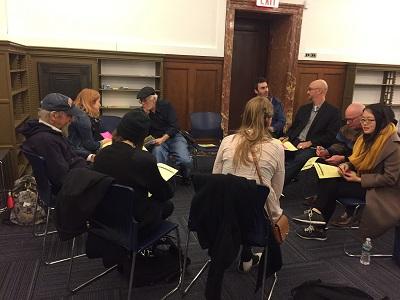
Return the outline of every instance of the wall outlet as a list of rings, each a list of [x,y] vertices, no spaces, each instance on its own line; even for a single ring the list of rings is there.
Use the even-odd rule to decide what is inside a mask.
[[[317,56],[317,54],[315,53],[305,53],[305,57],[314,58],[318,57]]]

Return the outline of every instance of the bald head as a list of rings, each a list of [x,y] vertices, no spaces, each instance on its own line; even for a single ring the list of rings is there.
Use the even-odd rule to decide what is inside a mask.
[[[319,106],[324,100],[328,90],[328,86],[325,80],[319,79],[318,80],[312,81],[309,85],[307,90],[307,94],[314,104]]]
[[[365,107],[363,104],[359,103],[352,103],[347,107],[345,111],[345,115],[346,123],[350,128],[357,129],[361,128],[361,124],[360,122],[361,116]]]

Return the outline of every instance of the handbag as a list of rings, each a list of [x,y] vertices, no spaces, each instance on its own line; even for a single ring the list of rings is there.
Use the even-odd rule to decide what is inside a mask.
[[[268,200],[266,206],[267,210],[267,214],[271,223],[274,237],[276,241],[278,244],[282,244],[288,235],[289,231],[289,221],[286,215],[282,214],[276,222],[273,221],[272,214],[270,210]],[[255,152],[251,151],[253,159],[259,179],[261,184],[264,185],[264,183],[262,179],[259,167],[258,160],[256,159]]]

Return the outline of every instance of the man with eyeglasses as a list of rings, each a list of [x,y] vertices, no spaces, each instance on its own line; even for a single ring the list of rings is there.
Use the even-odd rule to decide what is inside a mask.
[[[314,147],[320,145],[326,148],[330,146],[335,142],[335,138],[340,128],[340,115],[338,109],[327,102],[325,98],[328,90],[328,86],[325,80],[320,79],[311,82],[307,90],[307,94],[311,102],[300,107],[295,116],[292,126],[288,129],[287,136],[280,140],[289,140],[298,150],[290,153],[286,153],[285,174],[285,185],[289,184],[298,174],[303,166],[315,153]]]
[[[142,106],[142,108],[149,116],[151,123],[149,134],[155,138],[152,142],[152,147],[151,151],[158,162],[164,163],[168,163],[171,154],[176,159],[176,163],[180,168],[184,184],[190,184],[190,174],[192,167],[192,160],[190,156],[186,139],[180,134],[179,129],[178,122],[175,110],[170,103],[164,100],[158,100],[158,96],[154,88],[146,86],[138,92],[137,97]]]
[[[73,168],[82,167],[86,167],[86,163],[84,159],[76,155],[72,150],[66,138],[63,133],[71,121],[72,117],[79,114],[79,109],[74,106],[72,100],[68,97],[59,93],[52,93],[45,96],[41,102],[38,114],[39,120],[28,120],[22,127],[18,129],[18,132],[23,134],[26,138],[24,145],[25,148],[34,153],[43,157],[46,161],[46,169],[49,179],[52,184],[53,192],[57,193],[61,187],[65,175]]]
[[[320,146],[316,146],[316,155],[321,157],[322,162],[334,165],[338,165],[346,161],[346,158],[351,155],[354,144],[359,135],[362,134],[361,119],[362,114],[365,107],[362,103],[352,103],[345,109],[345,118],[346,124],[341,127],[336,137],[336,143],[327,148]],[[303,194],[305,197],[305,205],[312,206],[316,199],[318,179],[318,176],[314,168],[312,168],[301,172],[301,181],[307,182],[307,184],[303,186]],[[352,212],[352,208],[347,208],[345,213],[343,214],[336,220],[331,221],[331,224],[335,226],[348,226],[351,221]]]
[[[351,155],[353,146],[355,141],[362,132],[361,119],[362,113],[365,107],[363,104],[357,103],[352,103],[346,108],[345,113],[345,118],[346,124],[341,127],[336,137],[337,142],[326,149],[321,146],[317,146],[316,153],[317,155],[325,160],[325,162],[334,165],[338,165],[343,162],[344,162],[347,156]]]

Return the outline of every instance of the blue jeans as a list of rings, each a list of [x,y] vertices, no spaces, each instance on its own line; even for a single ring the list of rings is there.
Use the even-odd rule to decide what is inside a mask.
[[[157,162],[166,163],[170,160],[170,156],[174,157],[176,164],[181,168],[182,176],[185,178],[189,178],[192,167],[192,159],[189,152],[187,142],[185,138],[178,132],[174,137],[170,138],[162,144],[158,146],[154,146],[151,153],[156,157]]]

